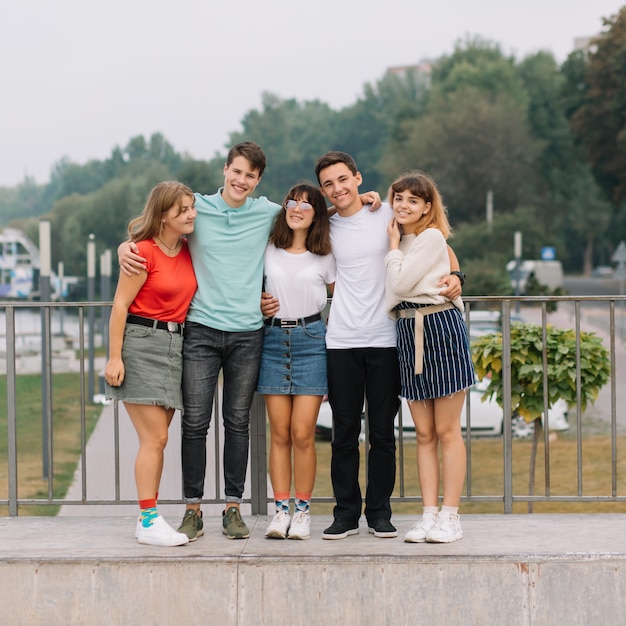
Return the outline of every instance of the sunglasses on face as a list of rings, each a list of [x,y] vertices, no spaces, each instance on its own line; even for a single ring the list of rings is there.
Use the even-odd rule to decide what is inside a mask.
[[[308,211],[313,210],[313,206],[309,203],[304,201],[289,200],[285,203],[284,208],[287,211],[293,211],[298,205],[300,208],[300,210],[304,212]]]

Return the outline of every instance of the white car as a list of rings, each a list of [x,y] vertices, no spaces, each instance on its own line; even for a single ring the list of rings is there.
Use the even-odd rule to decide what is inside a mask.
[[[475,384],[469,391],[470,407],[470,422],[472,435],[501,435],[503,431],[503,410],[494,399],[483,402],[482,397],[489,383],[482,381]],[[549,410],[549,422],[551,431],[559,431],[566,430],[570,427],[567,418],[567,405],[564,400],[560,400]],[[316,429],[316,434],[323,438],[332,439],[332,411],[326,396],[319,411]],[[415,428],[406,399],[402,399],[400,410],[395,422],[396,426],[396,436],[400,434],[400,413],[402,417],[402,432],[404,438],[415,437]],[[513,416],[513,437],[529,437],[533,431],[533,424],[527,424],[520,416]],[[467,398],[461,413],[461,427],[465,432],[467,425]],[[364,411],[362,417],[362,434],[364,437]]]

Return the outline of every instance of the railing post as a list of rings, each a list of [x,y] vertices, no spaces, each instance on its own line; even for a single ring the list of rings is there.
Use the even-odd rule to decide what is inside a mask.
[[[8,306],[6,310],[6,351],[7,373],[7,418],[8,422],[7,443],[8,458],[9,500],[8,504],[9,516],[17,516],[18,512],[17,501],[18,497],[17,480],[17,446],[16,423],[16,358],[15,335],[15,308]]]
[[[266,433],[266,412],[263,397],[259,394],[255,394],[250,413],[250,465],[251,487],[251,515],[267,515],[267,456]]]
[[[512,413],[511,390],[511,354],[510,331],[511,300],[503,300],[502,305],[501,319],[502,327],[502,368],[503,390],[503,411],[504,417],[503,438],[504,488],[503,501],[505,514],[513,513],[513,487],[512,438]]]

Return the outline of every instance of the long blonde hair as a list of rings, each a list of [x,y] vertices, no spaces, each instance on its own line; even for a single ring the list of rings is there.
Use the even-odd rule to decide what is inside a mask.
[[[421,217],[414,234],[422,233],[426,228],[435,227],[441,231],[446,240],[452,235],[452,229],[447,218],[447,210],[443,203],[442,198],[434,181],[429,175],[419,169],[398,177],[392,184],[389,191],[389,204],[393,206],[393,198],[396,193],[408,191],[413,195],[431,204],[430,211]]]
[[[182,183],[175,181],[164,181],[156,185],[151,191],[141,214],[129,222],[128,233],[131,240],[135,242],[153,238],[159,235],[162,227],[162,218],[173,206],[178,205],[178,215],[182,210],[183,196],[193,196],[192,190]]]

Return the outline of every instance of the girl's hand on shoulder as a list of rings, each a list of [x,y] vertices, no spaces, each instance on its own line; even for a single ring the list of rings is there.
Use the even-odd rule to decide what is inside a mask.
[[[126,275],[130,276],[134,274],[140,274],[141,270],[145,270],[146,259],[138,254],[139,249],[134,242],[126,241],[118,246],[118,263],[121,269]]]
[[[399,244],[401,237],[400,227],[395,218],[392,218],[389,223],[387,227],[387,232],[389,239],[390,246],[390,250],[394,250],[399,248]]]
[[[370,211],[376,211],[381,207],[382,203],[379,193],[375,191],[370,191],[360,195],[359,197],[364,205],[370,204]]]

